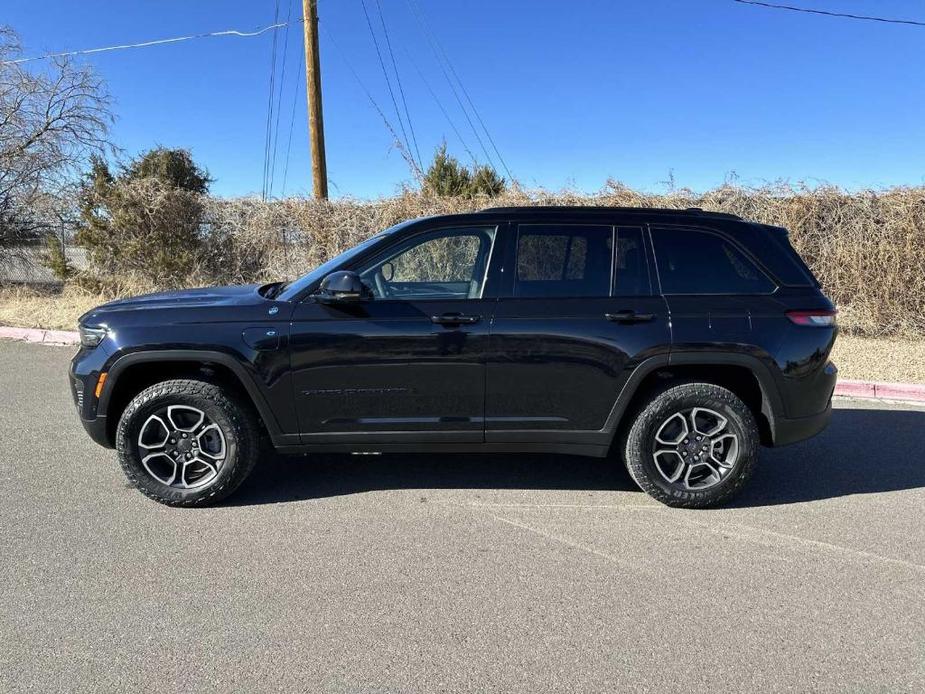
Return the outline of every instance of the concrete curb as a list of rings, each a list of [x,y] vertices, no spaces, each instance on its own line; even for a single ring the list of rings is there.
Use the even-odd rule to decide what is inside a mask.
[[[848,397],[905,401],[925,403],[925,384],[897,383],[887,383],[839,379],[833,395]],[[79,345],[79,332],[48,330],[0,326],[0,339],[9,339],[49,345]]]
[[[9,339],[51,345],[75,345],[79,344],[79,333],[70,331],[49,330],[0,326],[0,339]]]
[[[835,396],[841,396],[874,399],[897,400],[925,403],[925,385],[920,384],[871,382],[839,379],[834,392]]]

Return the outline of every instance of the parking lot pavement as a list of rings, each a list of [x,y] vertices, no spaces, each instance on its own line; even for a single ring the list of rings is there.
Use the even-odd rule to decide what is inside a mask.
[[[559,456],[426,456],[273,458],[264,461],[228,505],[204,510],[168,510],[128,488],[112,452],[93,445],[76,421],[64,374],[72,349],[0,342],[0,691],[120,690],[483,691],[757,690],[924,691],[925,679],[925,410],[857,401],[839,403],[830,428],[814,441],[764,452],[758,472],[732,508],[697,512],[666,509],[636,490],[624,472],[601,461]]]

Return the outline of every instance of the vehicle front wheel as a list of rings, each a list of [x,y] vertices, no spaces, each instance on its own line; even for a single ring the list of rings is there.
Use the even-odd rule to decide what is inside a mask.
[[[128,405],[121,416],[116,433],[116,447],[121,465],[131,484],[151,499],[170,506],[203,506],[220,501],[236,490],[252,471],[259,454],[259,428],[252,409],[227,390],[209,382],[185,379],[165,381],[151,386],[139,393]]]
[[[709,383],[684,383],[667,389],[651,398],[643,407],[632,424],[627,437],[624,451],[626,466],[631,476],[641,489],[657,500],[669,506],[689,508],[702,508],[717,505],[729,500],[742,488],[752,474],[757,458],[759,434],[753,414],[740,398],[727,389]]]

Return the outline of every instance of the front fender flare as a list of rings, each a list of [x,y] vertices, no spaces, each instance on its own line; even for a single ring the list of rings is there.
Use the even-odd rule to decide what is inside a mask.
[[[233,373],[247,393],[267,429],[270,436],[274,441],[280,439],[283,434],[276,417],[259,387],[243,364],[228,353],[210,350],[166,349],[168,350],[149,350],[130,353],[117,358],[108,369],[106,385],[99,398],[97,410],[102,416],[107,415],[110,396],[115,391],[118,380],[127,368],[142,363],[160,363],[172,361],[177,362],[183,361],[218,364],[229,369]]]

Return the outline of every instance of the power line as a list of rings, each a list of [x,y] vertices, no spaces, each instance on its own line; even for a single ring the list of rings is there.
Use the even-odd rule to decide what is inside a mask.
[[[408,107],[401,81],[390,39],[389,33],[385,21],[380,0],[376,0],[377,9],[385,38],[399,92],[404,110],[408,126],[417,156],[419,166],[423,169],[423,165]]]
[[[765,2],[757,0],[732,0],[735,2],[742,4],[757,6],[773,9],[777,9],[825,16],[886,23],[925,27],[925,22],[921,21],[886,18],[874,16],[860,15],[799,7],[787,5]]]
[[[446,63],[459,85],[476,118],[481,126],[491,146],[501,163],[510,180],[513,181],[514,177],[503,158],[500,152],[463,83],[448,56],[438,41],[437,43]],[[423,22],[427,24],[426,17],[417,2],[417,0],[412,0],[418,7]]]
[[[510,181],[513,182],[514,177],[503,158],[490,133],[481,117],[464,85],[458,76],[452,64],[447,57],[447,64],[451,72],[456,79],[465,97],[484,132],[495,153],[500,161],[502,166],[507,174]]]
[[[412,57],[405,45],[405,53],[423,83],[459,140],[464,149],[471,159],[474,165],[478,167],[478,161],[466,142],[456,125],[439,98]]]
[[[274,183],[279,133],[279,126],[282,103],[283,92],[285,84],[285,71],[288,52],[288,41],[290,30],[290,23],[292,11],[292,0],[287,0],[288,8],[285,34],[283,48],[283,55],[276,109],[276,121],[273,135],[272,156],[272,160],[270,168],[269,189],[269,197],[272,198],[273,187]],[[296,79],[299,80],[299,75],[296,75]]]
[[[301,92],[301,87],[303,80],[298,78],[304,71],[304,65],[305,57],[303,51],[297,76],[296,85],[293,94],[290,123],[287,146],[281,193],[281,197],[284,197],[286,188],[291,151],[292,140],[295,118],[297,100]]]
[[[322,22],[319,25],[333,45],[356,81],[382,120],[386,128],[394,139],[400,153],[412,169],[416,169],[416,164],[407,149],[398,136],[395,130],[382,109],[375,100],[370,91],[368,90],[344,52],[336,41],[333,35]]]
[[[429,27],[418,13],[419,8],[412,4],[412,0],[407,0],[409,7],[415,15],[424,35],[434,54],[438,65],[455,99],[463,113],[465,118],[490,166],[495,169],[494,164],[488,151],[465,106],[442,61],[435,43],[435,39],[431,34]]]
[[[273,115],[273,102],[275,91],[276,53],[278,33],[274,31],[271,50],[271,59],[268,100],[265,137],[264,150],[264,154],[262,196],[263,201],[267,199],[267,188],[269,177],[270,151],[272,135]],[[276,0],[275,4],[274,23],[277,23],[279,18],[279,4],[280,0]]]
[[[36,61],[64,57],[93,54],[97,53],[155,46],[183,42],[196,39],[215,37],[224,37],[228,36],[248,38],[258,36],[268,31],[284,27],[287,23],[276,23],[258,28],[253,31],[242,31],[233,29],[146,41],[137,43],[124,44],[95,48],[53,53],[11,60],[1,61],[0,65],[15,64],[21,64]],[[295,23],[302,23],[301,18]]]
[[[365,0],[360,0],[362,6],[369,31],[372,38],[379,62],[387,87],[403,137],[404,146],[410,155],[410,144],[396,99],[392,88],[391,83],[380,49],[367,9]],[[420,166],[415,162],[412,169],[415,174],[420,175]]]

